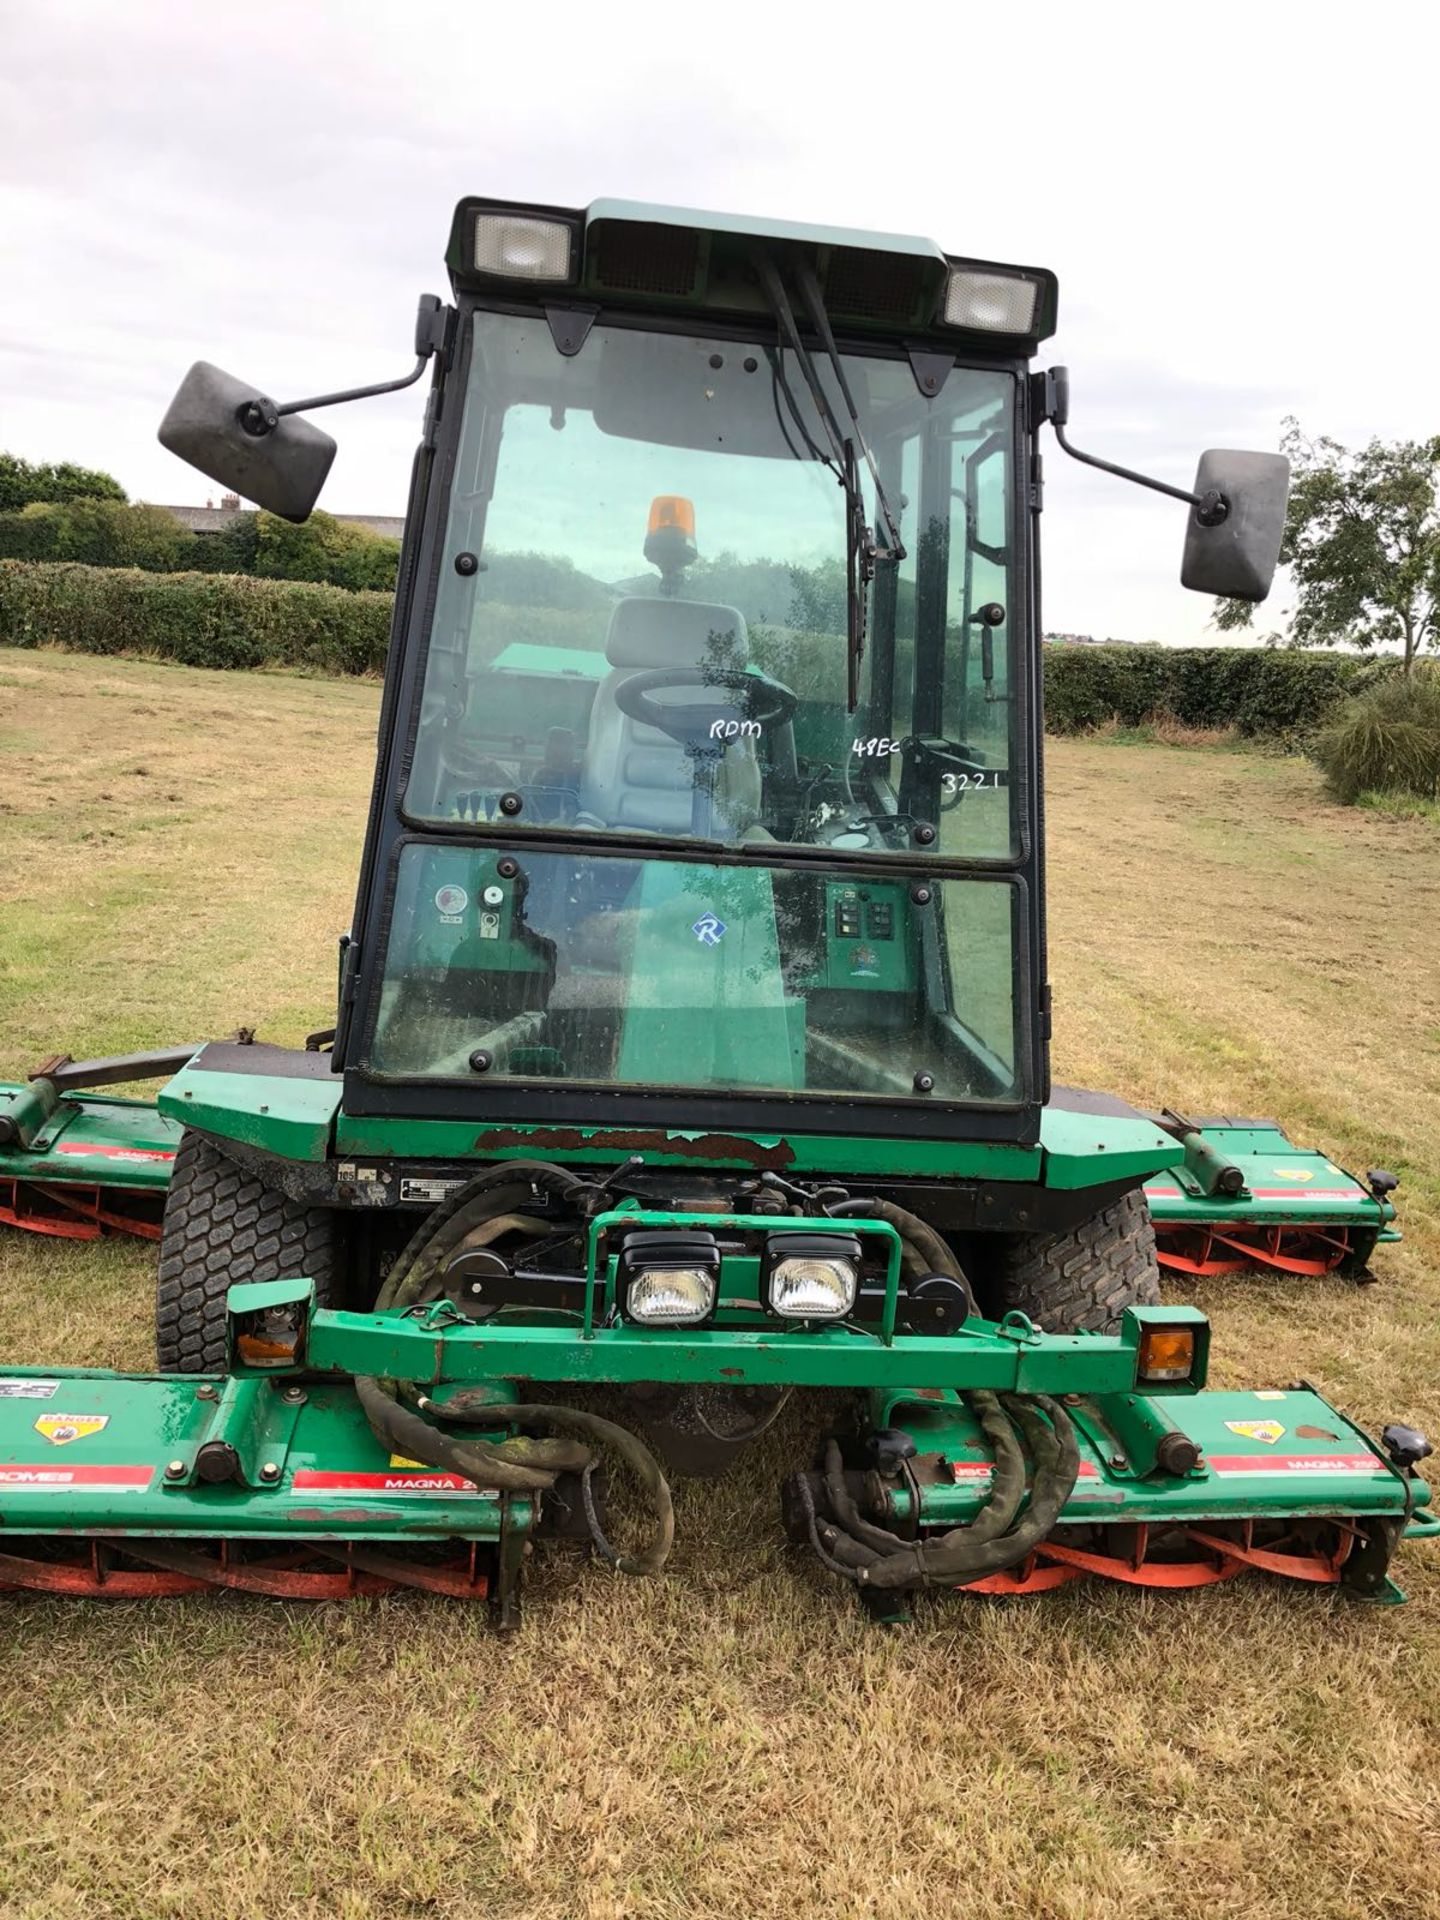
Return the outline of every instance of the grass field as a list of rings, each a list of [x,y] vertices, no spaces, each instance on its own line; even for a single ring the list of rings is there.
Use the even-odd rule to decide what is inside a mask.
[[[138,1606],[0,1598],[0,1912],[54,1920],[229,1915],[610,1920],[639,1916],[1006,1916],[1413,1920],[1440,1913],[1440,1551],[1412,1545],[1400,1571],[1411,1605],[1374,1610],[1259,1581],[1170,1599],[1084,1585],[1033,1603],[937,1603],[898,1635],[867,1628],[845,1596],[781,1541],[774,1484],[820,1416],[797,1407],[732,1481],[679,1487],[680,1544],[667,1577],[643,1588],[556,1552],[538,1566],[521,1635],[502,1643],[469,1611],[416,1596],[315,1611],[230,1596]],[[1067,741],[1051,746],[1051,930],[1059,1076],[1200,1112],[1267,1113],[1347,1165],[1399,1171],[1405,1245],[1382,1253],[1378,1286],[1246,1278],[1206,1286],[1219,1383],[1263,1385],[1304,1373],[1370,1425],[1399,1416],[1440,1431],[1440,829],[1329,806],[1303,764],[1210,751]],[[335,934],[347,924],[378,708],[374,686],[0,651],[0,1079],[63,1044],[77,1055],[215,1035],[242,1023],[289,1042],[330,1017]],[[72,1249],[0,1234],[0,1359],[140,1366],[149,1361],[152,1252],[134,1243]]]

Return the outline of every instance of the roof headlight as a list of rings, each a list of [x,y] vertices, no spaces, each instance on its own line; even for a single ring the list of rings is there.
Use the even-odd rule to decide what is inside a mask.
[[[535,282],[565,282],[571,278],[572,228],[565,222],[545,220],[523,215],[488,211],[475,215],[474,258],[476,272],[505,278]]]
[[[946,295],[943,318],[946,325],[969,330],[1029,336],[1034,329],[1039,292],[1037,281],[1025,276],[964,267],[951,269]]]

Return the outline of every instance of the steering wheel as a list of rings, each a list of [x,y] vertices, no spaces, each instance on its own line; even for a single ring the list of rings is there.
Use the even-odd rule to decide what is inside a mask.
[[[631,720],[656,728],[689,749],[740,737],[739,730],[729,736],[712,731],[740,714],[760,728],[787,723],[798,708],[798,697],[793,691],[763,673],[741,669],[685,666],[641,671],[619,682],[613,695],[616,706]],[[670,687],[691,689],[718,696],[708,700],[667,702],[653,697],[659,690]]]

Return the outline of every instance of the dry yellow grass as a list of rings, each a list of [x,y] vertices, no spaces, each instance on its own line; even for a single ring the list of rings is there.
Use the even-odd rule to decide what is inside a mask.
[[[460,1607],[411,1597],[320,1611],[227,1597],[150,1607],[0,1600],[0,1911],[52,1920],[235,1915],[600,1920],[699,1915],[992,1916],[1413,1920],[1440,1913],[1440,1552],[1407,1548],[1408,1608],[1375,1611],[1261,1583],[1170,1599],[1085,1587],[1037,1603],[934,1605],[910,1632],[879,1633],[779,1538],[773,1487],[823,1410],[802,1406],[732,1481],[679,1489],[680,1549],[665,1580],[643,1588],[553,1551],[531,1579],[527,1627],[503,1643]],[[1205,1288],[1222,1380],[1263,1382],[1305,1372],[1368,1421],[1401,1414],[1440,1430],[1440,985],[1440,838],[1433,825],[1340,812],[1297,764],[1166,748],[1060,742],[1051,753],[1052,933],[1060,1075],[1183,1108],[1271,1113],[1348,1164],[1389,1163],[1402,1173],[1406,1246],[1383,1255],[1379,1287],[1243,1279]],[[372,687],[0,652],[0,1074],[52,1048],[115,1049],[254,1024],[287,1041],[328,1018],[334,933],[347,921],[378,704]],[[137,1365],[148,1359],[151,1256],[138,1246],[68,1249],[11,1236],[0,1241],[0,1354],[17,1361]]]

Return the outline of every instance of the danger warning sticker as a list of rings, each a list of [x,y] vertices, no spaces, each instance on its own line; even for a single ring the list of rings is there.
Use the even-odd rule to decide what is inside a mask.
[[[35,1430],[54,1445],[64,1445],[87,1437],[104,1429],[109,1423],[109,1415],[49,1413],[38,1417],[33,1424]]]
[[[1225,1427],[1238,1435],[1272,1445],[1287,1432],[1285,1426],[1275,1419],[1226,1421]]]
[[[291,1482],[293,1491],[323,1492],[330,1495],[372,1496],[378,1494],[429,1498],[472,1497],[493,1500],[499,1497],[498,1490],[477,1488],[472,1482],[457,1474],[428,1470],[419,1473],[392,1470],[366,1472],[301,1469],[294,1472]]]
[[[154,1467],[147,1465],[118,1465],[114,1464],[61,1466],[33,1464],[0,1465],[0,1488],[23,1489],[40,1491],[63,1490],[80,1487],[104,1487],[116,1490],[141,1490],[149,1486],[154,1476]]]

